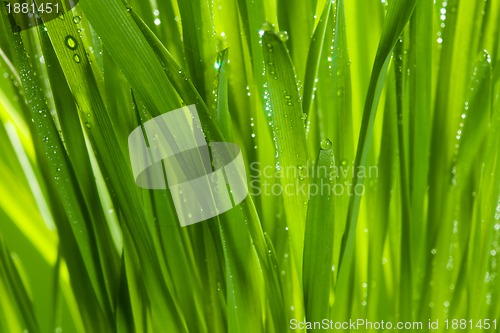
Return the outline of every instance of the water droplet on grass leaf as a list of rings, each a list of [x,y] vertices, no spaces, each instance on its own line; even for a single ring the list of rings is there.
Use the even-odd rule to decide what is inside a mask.
[[[76,50],[78,46],[77,42],[75,38],[71,36],[67,36],[65,40],[65,43],[67,47],[73,50]]]
[[[266,22],[262,25],[261,30],[263,31],[270,30],[274,30],[274,26],[273,24],[269,22]]]
[[[320,144],[321,148],[321,149],[326,150],[331,148],[332,146],[332,142],[328,139],[326,138],[322,140]]]
[[[80,63],[81,59],[79,55],[77,54],[76,53],[73,57],[73,58],[76,63]]]
[[[285,31],[281,32],[280,33],[279,31],[278,36],[282,42],[284,42],[288,41],[288,33]]]
[[[79,24],[81,21],[81,16],[75,16],[74,18],[73,16],[73,21],[75,24]]]

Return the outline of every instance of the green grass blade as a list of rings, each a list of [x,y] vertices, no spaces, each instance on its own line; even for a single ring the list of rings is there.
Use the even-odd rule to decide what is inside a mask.
[[[269,109],[268,114],[272,122],[272,128],[276,145],[277,166],[284,170],[281,182],[284,189],[287,185],[295,186],[299,179],[298,175],[288,172],[286,168],[304,168],[307,164],[308,156],[306,144],[302,107],[292,63],[285,45],[274,31],[266,31],[262,39],[266,73]],[[296,256],[302,254],[304,222],[306,213],[307,194],[300,192],[296,195],[284,195],[283,199],[293,246]]]
[[[390,4],[382,35],[374,64],[364,111],[359,137],[355,163],[355,168],[365,167],[371,143],[376,112],[390,59],[390,55],[404,27],[411,15],[416,4],[416,0],[409,0],[407,1],[397,1]],[[350,201],[349,210],[347,221],[346,232],[343,237],[341,253],[341,259],[339,265],[339,289],[347,280],[353,263],[355,230],[357,222],[361,197],[358,195],[353,195]],[[358,177],[357,172],[353,180],[353,185],[363,184],[364,178]],[[342,263],[346,263],[346,268],[342,268]]]
[[[336,207],[332,203],[332,191],[337,180],[331,175],[335,166],[335,160],[333,150],[329,147],[324,147],[328,149],[321,149],[319,153],[315,168],[317,175],[312,179],[311,184],[317,190],[316,194],[311,193],[309,200],[306,224],[304,247],[303,270],[304,299],[306,310],[306,318],[310,321],[320,321],[325,318],[329,318],[329,304],[330,294],[324,291],[330,290],[332,280],[333,250],[334,228],[336,221],[334,212]]]
[[[16,327],[22,330],[26,329],[33,332],[40,332],[40,330],[33,308],[32,302],[27,293],[27,289],[15,265],[6,248],[2,237],[0,237],[0,288],[4,291],[3,295],[6,295],[6,302],[0,305],[0,308],[4,308],[2,312],[8,314],[2,321],[7,325],[6,329],[16,329]],[[19,315],[8,315],[10,311],[19,312]],[[12,309],[7,308],[12,306]]]

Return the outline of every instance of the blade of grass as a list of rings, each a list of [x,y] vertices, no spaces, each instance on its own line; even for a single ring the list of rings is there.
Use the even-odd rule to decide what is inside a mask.
[[[2,322],[6,323],[8,330],[17,328],[22,330],[27,329],[33,332],[40,332],[40,330],[34,311],[31,299],[26,291],[27,287],[22,279],[5,246],[3,238],[0,235],[0,288],[4,291],[3,295],[8,295],[11,297],[6,297],[6,303],[11,303],[0,305],[3,309],[2,313],[11,314],[4,317]]]
[[[306,312],[306,317],[308,321],[320,321],[325,318],[329,318],[329,302],[330,294],[324,291],[330,290],[331,286],[332,278],[334,228],[336,220],[334,212],[336,207],[332,203],[332,191],[336,182],[335,177],[332,177],[332,172],[335,167],[335,160],[333,150],[329,147],[325,146],[326,149],[321,149],[319,153],[315,168],[318,174],[312,179],[312,184],[315,188],[319,189],[316,195],[311,194],[309,200],[305,232],[303,264],[303,275],[304,297]]]
[[[359,137],[355,163],[355,169],[366,166],[366,162],[368,155],[371,142],[375,117],[381,93],[390,59],[390,55],[403,29],[411,15],[416,4],[416,0],[409,0],[405,1],[401,0],[390,4],[382,36],[379,45],[376,58],[374,64],[364,111]],[[350,201],[346,230],[343,237],[340,258],[338,274],[339,274],[339,281],[338,288],[342,289],[343,285],[348,282],[348,277],[350,273],[353,262],[354,248],[354,239],[361,198],[359,195],[353,195]],[[359,184],[363,184],[364,179],[356,173],[353,180],[353,186]],[[340,298],[335,301],[345,302],[345,298]],[[346,264],[346,268],[341,267],[344,262]]]

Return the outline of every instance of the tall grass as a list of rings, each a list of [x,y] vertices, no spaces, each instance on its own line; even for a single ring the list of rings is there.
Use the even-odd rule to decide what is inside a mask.
[[[375,323],[422,323],[425,332],[430,322],[440,324],[432,332],[500,332],[500,312],[497,258],[500,254],[500,66],[499,41],[500,0],[459,1],[401,0],[376,1],[230,0],[157,1],[83,0],[60,17],[28,30],[14,31],[5,6],[0,13],[0,332],[267,332],[306,331],[305,322],[365,320]],[[169,190],[143,190],[134,183],[127,144],[128,135],[145,121],[191,103],[197,107],[207,141],[230,141],[240,145],[247,168],[250,195],[236,208],[204,222],[181,229]],[[383,332],[383,328],[360,326],[359,332]]]

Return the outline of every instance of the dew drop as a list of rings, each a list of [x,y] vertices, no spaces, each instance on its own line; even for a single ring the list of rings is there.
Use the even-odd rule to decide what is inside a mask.
[[[73,16],[73,21],[75,24],[79,24],[81,21],[81,16],[75,16],[74,18]]]
[[[78,46],[77,42],[75,38],[71,36],[67,36],[65,40],[65,43],[67,47],[73,50],[76,50]]]
[[[289,37],[288,38],[288,33],[285,31],[281,32],[280,33],[279,31],[278,36],[282,42],[287,42]]]
[[[326,139],[321,140],[320,147],[321,145],[321,149],[326,150],[326,149],[330,149],[332,145],[332,143],[329,139],[325,138]]]
[[[77,54],[76,53],[73,57],[73,59],[76,63],[80,63],[81,59],[79,55]]]
[[[274,30],[274,26],[273,24],[269,22],[266,22],[262,25],[261,30],[262,31],[267,31],[272,30],[270,31]]]

